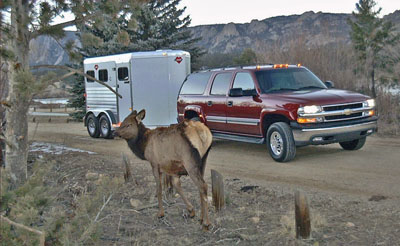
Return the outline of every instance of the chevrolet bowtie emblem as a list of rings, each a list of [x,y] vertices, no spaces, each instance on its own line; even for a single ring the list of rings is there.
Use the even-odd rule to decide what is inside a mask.
[[[345,115],[350,115],[352,112],[352,110],[350,109],[345,109],[343,113]]]

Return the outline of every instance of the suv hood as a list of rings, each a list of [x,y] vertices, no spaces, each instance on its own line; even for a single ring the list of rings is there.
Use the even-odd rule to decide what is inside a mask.
[[[289,92],[269,94],[263,94],[261,97],[264,99],[272,99],[281,101],[282,100],[293,103],[300,104],[299,106],[314,105],[323,105],[338,104],[355,102],[364,101],[370,98],[370,97],[357,93],[345,90],[331,89],[326,89],[316,90],[305,90]]]

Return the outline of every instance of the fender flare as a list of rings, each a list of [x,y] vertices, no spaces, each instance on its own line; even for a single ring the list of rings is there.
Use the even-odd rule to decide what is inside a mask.
[[[295,121],[296,117],[295,116],[291,111],[280,109],[268,109],[264,108],[261,112],[260,117],[260,129],[262,133],[264,129],[264,118],[267,117],[269,116],[267,115],[279,115],[286,118],[289,121]]]
[[[205,123],[205,117],[203,113],[202,107],[195,105],[189,105],[184,108],[184,118],[186,117],[186,113],[189,111],[193,111],[197,113],[199,117],[201,122],[204,123]]]

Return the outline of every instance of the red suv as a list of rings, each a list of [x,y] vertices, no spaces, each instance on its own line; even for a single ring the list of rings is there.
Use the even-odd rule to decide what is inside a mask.
[[[180,90],[177,106],[179,123],[185,119],[199,120],[207,125],[215,137],[225,139],[257,143],[265,143],[273,159],[279,162],[286,162],[292,160],[295,156],[297,146],[328,144],[338,142],[344,150],[356,150],[361,148],[366,141],[366,137],[377,130],[377,119],[374,99],[361,94],[349,91],[334,89],[332,81],[323,82],[309,70],[301,65],[276,64],[271,65],[216,69],[197,72],[189,75],[184,82]]]

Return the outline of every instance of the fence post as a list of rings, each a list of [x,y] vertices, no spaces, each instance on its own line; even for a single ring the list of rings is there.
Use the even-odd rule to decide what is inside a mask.
[[[309,209],[307,198],[304,194],[299,191],[295,191],[295,211],[296,233],[296,238],[301,239],[299,238],[306,239],[310,238],[311,234],[311,225]]]
[[[211,169],[212,190],[212,194],[213,204],[218,212],[219,211],[220,211],[223,206],[225,205],[224,186],[223,181],[223,177],[220,173],[215,170]]]

